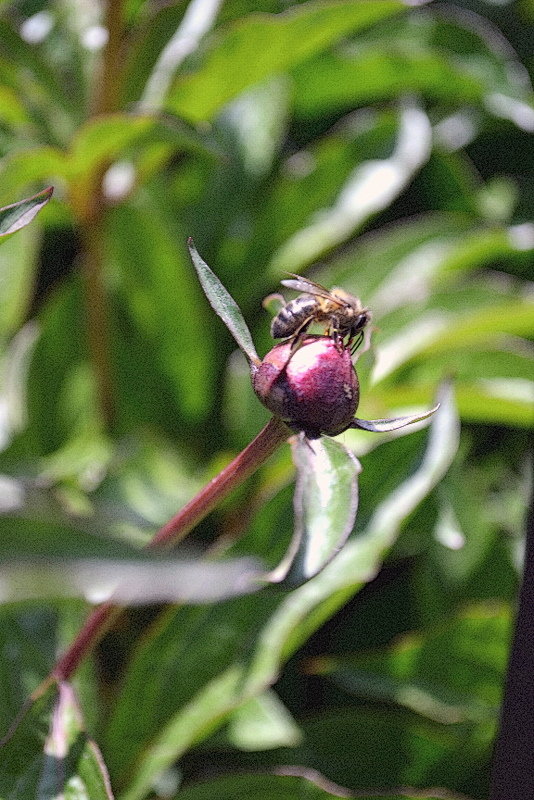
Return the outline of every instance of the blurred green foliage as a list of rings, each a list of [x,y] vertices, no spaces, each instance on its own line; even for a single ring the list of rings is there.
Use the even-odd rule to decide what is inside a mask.
[[[408,7],[398,0],[172,2],[4,0],[0,5],[0,207],[54,185],[54,197],[31,224],[4,240],[0,248],[0,547],[1,556],[2,733],[78,629],[86,605],[79,599],[54,599],[54,585],[40,587],[34,568],[60,564],[67,584],[75,583],[80,559],[116,564],[136,558],[137,548],[257,433],[268,417],[253,395],[245,362],[202,294],[186,251],[189,236],[242,308],[260,356],[270,348],[269,319],[260,302],[289,270],[356,293],[373,312],[374,348],[358,362],[362,393],[358,417],[384,417],[428,407],[442,379],[452,379],[463,430],[458,444],[453,408],[431,434],[374,435],[352,430],[339,437],[362,461],[359,519],[347,546],[325,571],[297,590],[272,589],[210,605],[153,606],[125,613],[74,681],[82,711],[64,686],[51,723],[49,697],[42,699],[0,754],[0,797],[24,798],[69,779],[72,797],[168,798],[333,796],[339,784],[354,798],[373,787],[438,786],[476,798],[485,797],[521,555],[521,536],[529,487],[528,432],[534,420],[533,349],[534,200],[532,54],[526,32],[533,19],[530,4],[470,0]],[[253,555],[276,567],[290,540],[293,467],[285,447],[193,533],[184,555]],[[136,603],[151,603],[161,571],[149,558],[152,578],[140,584]],[[8,575],[31,566],[31,602]],[[266,772],[262,778],[239,775],[249,768]],[[290,764],[295,770],[275,775],[271,768]]]

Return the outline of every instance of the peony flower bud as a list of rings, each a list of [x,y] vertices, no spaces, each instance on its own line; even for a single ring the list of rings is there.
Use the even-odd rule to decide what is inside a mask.
[[[339,346],[329,336],[308,336],[298,348],[291,354],[292,341],[275,346],[265,357],[253,377],[254,390],[262,403],[295,430],[303,431],[308,438],[317,438],[322,434],[335,435],[341,433],[352,425],[359,400],[359,383],[351,358],[350,350]]]

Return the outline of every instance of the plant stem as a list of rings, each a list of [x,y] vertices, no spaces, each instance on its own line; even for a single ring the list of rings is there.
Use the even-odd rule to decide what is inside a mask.
[[[115,412],[114,392],[110,351],[110,342],[107,306],[103,275],[104,254],[103,249],[103,211],[99,188],[95,187],[92,199],[93,211],[80,220],[80,230],[83,243],[82,268],[84,287],[86,321],[89,355],[95,378],[99,407],[105,428],[109,430],[112,426]],[[100,186],[100,175],[97,182]]]
[[[58,681],[68,680],[87,654],[89,653],[102,637],[113,621],[120,612],[121,608],[109,601],[98,606],[91,612],[73,643],[57,662],[50,677]]]
[[[102,190],[102,179],[109,165],[104,163],[98,166],[82,188],[75,186],[71,187],[73,205],[77,214],[83,246],[82,265],[84,279],[86,316],[89,355],[96,381],[99,406],[105,427],[111,429],[115,410],[110,347],[109,325],[104,280],[104,225],[106,206]],[[104,24],[108,33],[108,39],[102,54],[100,69],[96,71],[91,103],[90,116],[95,117],[112,113],[119,108],[122,70],[123,0],[106,0]]]
[[[167,523],[158,531],[147,547],[161,549],[181,540],[223,499],[234,489],[246,480],[287,438],[289,431],[283,422],[274,416],[247,447],[237,456]],[[83,660],[99,641],[121,610],[120,606],[109,601],[95,608],[89,616],[74,641],[56,664],[51,673],[34,693],[34,697],[38,695],[41,687],[48,686],[52,680],[68,680]]]
[[[100,69],[96,71],[92,104],[91,117],[116,112],[120,106],[120,99],[124,61],[122,49],[123,41],[123,25],[124,19],[123,0],[106,0],[104,12],[105,16],[103,24],[107,31],[108,38],[102,54]]]
[[[236,487],[246,480],[277,448],[288,436],[288,429],[280,419],[273,417],[249,445],[235,458],[168,522],[156,534],[147,547],[161,548],[174,544],[181,540],[225,497]]]

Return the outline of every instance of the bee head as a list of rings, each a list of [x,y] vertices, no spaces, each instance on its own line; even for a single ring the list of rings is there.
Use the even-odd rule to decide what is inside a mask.
[[[352,326],[352,332],[355,333],[361,330],[369,324],[371,320],[371,312],[367,309],[359,307],[357,315]]]

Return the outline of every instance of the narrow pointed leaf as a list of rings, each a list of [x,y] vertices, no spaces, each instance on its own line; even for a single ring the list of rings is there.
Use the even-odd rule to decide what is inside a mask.
[[[51,198],[53,191],[53,186],[48,188],[37,194],[31,197],[0,209],[0,237],[5,237],[11,235],[31,222],[36,215]]]
[[[423,413],[394,418],[390,418],[371,420],[366,420],[355,418],[351,427],[379,433],[397,430],[406,426],[426,419],[433,415],[439,409],[439,402],[435,407],[428,411]]]
[[[297,483],[294,497],[295,531],[289,550],[281,563],[269,576],[269,580],[276,582],[286,579],[292,584],[302,583],[320,572],[334,557],[344,544],[354,525],[358,502],[357,476],[360,470],[359,462],[341,443],[325,437],[311,442],[300,436],[293,444],[293,456],[297,469]]]
[[[193,264],[208,300],[217,315],[221,318],[232,334],[238,345],[244,353],[248,361],[259,365],[260,360],[256,352],[251,335],[239,307],[220,281],[200,256],[195,247],[193,241],[189,238],[188,246]]]

